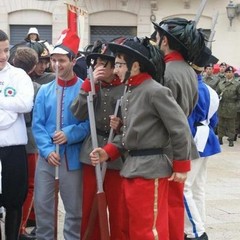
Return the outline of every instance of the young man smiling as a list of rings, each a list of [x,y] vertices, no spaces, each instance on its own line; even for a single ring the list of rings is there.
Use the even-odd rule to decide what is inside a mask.
[[[36,98],[33,114],[33,122],[32,129],[39,151],[39,157],[36,169],[35,178],[35,183],[34,202],[36,213],[37,230],[36,235],[38,240],[50,240],[54,239],[54,211],[55,167],[58,166],[59,170],[59,189],[65,210],[66,210],[63,234],[65,239],[80,240],[80,229],[82,214],[81,206],[82,198],[82,175],[81,164],[79,161],[81,146],[83,141],[89,132],[89,125],[87,121],[80,121],[75,118],[70,110],[71,103],[77,95],[82,84],[82,80],[77,77],[73,71],[73,67],[75,63],[75,59],[78,49],[79,41],[79,37],[74,33],[69,30],[64,30],[51,55],[51,61],[53,69],[58,72],[56,80],[42,86],[39,91]],[[57,114],[57,100],[60,96],[60,112]],[[60,130],[56,127],[59,120]],[[59,145],[59,154],[57,151],[56,145]]]

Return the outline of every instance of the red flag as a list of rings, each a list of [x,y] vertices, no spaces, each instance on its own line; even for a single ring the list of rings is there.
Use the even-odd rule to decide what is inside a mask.
[[[78,27],[77,18],[78,20],[77,11],[77,7],[69,4],[67,4],[67,8],[68,8],[67,12],[68,24],[68,28],[72,31],[78,33]]]

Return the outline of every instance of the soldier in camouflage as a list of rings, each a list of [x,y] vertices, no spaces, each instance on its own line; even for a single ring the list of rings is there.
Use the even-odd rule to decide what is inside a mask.
[[[217,84],[218,86],[219,81],[218,77],[216,77],[213,73],[213,65],[214,64],[210,63],[206,65],[205,68],[205,74],[204,79],[203,79],[205,83],[215,90],[216,90]]]
[[[237,103],[237,116],[235,122],[235,127],[236,129],[234,141],[237,141],[237,138],[240,138],[240,134],[239,136],[240,132],[240,100],[238,100]],[[235,71],[234,76],[236,81],[239,82],[240,85],[240,78],[236,72]]]
[[[233,67],[230,66],[226,68],[225,72],[226,76],[226,80],[223,81],[219,83],[216,90],[220,98],[220,103],[218,113],[219,117],[218,132],[219,140],[220,144],[224,144],[222,140],[223,136],[227,136],[228,138],[230,148],[231,147],[235,146],[234,145],[233,141],[235,136],[235,121],[237,114],[237,102],[239,101],[240,97],[240,82],[236,81],[234,78]]]
[[[227,67],[227,64],[225,62],[221,62],[223,63],[220,63],[219,67],[219,71],[216,75],[217,79],[218,77],[219,82],[225,80],[226,79],[225,75],[225,71]]]

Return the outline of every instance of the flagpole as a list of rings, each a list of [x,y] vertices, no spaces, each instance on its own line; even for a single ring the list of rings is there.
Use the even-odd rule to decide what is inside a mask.
[[[80,47],[82,42],[81,39],[81,32],[82,28],[81,25],[81,21],[80,17],[82,17],[86,15],[87,13],[87,11],[82,9],[78,6],[79,4],[79,0],[72,0],[71,3],[68,1],[67,1],[63,3],[67,5],[68,27],[68,29],[70,25],[69,18],[69,14],[71,14],[71,18],[74,11],[76,17],[75,21],[76,21],[75,29],[76,27],[76,32],[80,39],[80,43],[79,45]],[[85,20],[83,19],[82,19],[83,21]]]
[[[79,17],[79,13],[78,8],[79,10],[78,4],[78,0],[73,0],[75,4],[75,8],[77,16],[77,34],[79,37],[81,42],[81,39],[80,32],[81,34],[80,30]]]

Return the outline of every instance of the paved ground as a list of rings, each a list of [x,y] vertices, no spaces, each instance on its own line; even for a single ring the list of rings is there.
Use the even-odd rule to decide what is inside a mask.
[[[228,147],[228,143],[227,138],[223,138],[224,143],[222,146],[222,153],[216,155],[209,158],[208,163],[208,177],[206,189],[206,205],[207,217],[206,224],[207,232],[209,236],[209,240],[240,240],[240,139],[236,142],[234,147]],[[58,239],[63,240],[63,238]],[[63,210],[60,212],[63,213]]]
[[[207,231],[210,240],[240,240],[240,140],[238,137],[238,142],[235,142],[235,147],[228,147],[228,142],[226,138],[224,138],[224,143],[222,147],[222,153],[214,156],[209,159],[208,164],[208,176],[206,196],[207,220]]]
[[[207,215],[206,228],[209,236],[209,240],[240,240],[240,139],[236,142],[234,147],[228,147],[228,142],[226,138],[224,138],[224,143],[222,147],[222,153],[221,153],[210,158],[208,162],[208,178],[206,190],[206,201]],[[61,200],[59,206],[59,236],[58,240],[63,240],[62,231],[64,212]]]

